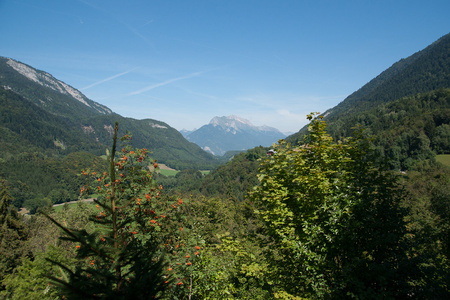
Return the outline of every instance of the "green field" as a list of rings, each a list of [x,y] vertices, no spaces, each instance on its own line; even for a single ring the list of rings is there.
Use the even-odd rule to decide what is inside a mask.
[[[173,170],[162,169],[158,170],[159,173],[165,176],[174,176],[180,171],[176,170]],[[206,175],[210,173],[210,170],[201,170],[200,172],[204,175]]]
[[[174,176],[180,171],[174,170],[160,169],[158,172],[163,175],[168,176]]]
[[[54,206],[53,205],[53,210],[57,212],[63,210],[65,205],[69,205],[67,206],[73,205],[78,203],[78,201],[71,201],[73,202],[69,202],[62,205]],[[95,203],[90,201],[88,202],[82,202],[84,203],[91,204],[92,206],[94,208],[96,207],[92,205],[92,204],[96,204]]]
[[[445,165],[450,167],[450,154],[440,154],[442,155],[437,155],[436,157],[436,161],[441,163]]]

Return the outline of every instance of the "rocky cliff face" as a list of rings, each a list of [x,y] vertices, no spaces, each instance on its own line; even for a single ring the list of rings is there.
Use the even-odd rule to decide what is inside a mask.
[[[15,60],[8,58],[0,57],[0,85],[6,88],[14,91],[40,106],[45,106],[46,109],[58,114],[62,112],[60,106],[66,106],[66,110],[68,115],[79,112],[81,114],[85,113],[90,114],[111,114],[112,112],[109,108],[89,99],[78,90],[55,78],[51,75],[43,71],[38,70]],[[81,109],[73,104],[72,100],[76,100],[76,103],[82,104]]]

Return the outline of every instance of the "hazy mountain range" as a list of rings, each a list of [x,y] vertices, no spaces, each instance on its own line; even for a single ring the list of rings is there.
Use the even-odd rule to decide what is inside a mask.
[[[193,142],[214,155],[221,156],[228,151],[240,151],[249,149],[258,146],[269,146],[286,136],[275,128],[267,126],[255,126],[250,121],[231,114],[231,116],[215,117],[207,124],[198,129],[191,132],[184,131],[183,135],[190,141]]]

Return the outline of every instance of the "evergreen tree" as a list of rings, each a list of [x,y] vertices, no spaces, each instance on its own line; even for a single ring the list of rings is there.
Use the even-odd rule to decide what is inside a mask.
[[[65,232],[65,239],[76,243],[78,263],[70,266],[66,266],[55,261],[65,272],[65,276],[61,278],[51,277],[61,288],[61,294],[68,299],[147,299],[160,297],[165,286],[163,274],[163,254],[160,247],[161,242],[160,233],[166,207],[157,206],[155,199],[159,197],[162,188],[157,187],[148,168],[149,164],[147,157],[148,153],[146,149],[137,150],[128,145],[124,146],[120,155],[116,153],[118,123],[116,123],[112,150],[110,154],[110,171],[100,175],[94,172],[82,171],[86,177],[94,176],[94,183],[83,187],[82,192],[95,193],[99,196],[95,201],[99,214],[93,216],[92,221],[96,224],[95,229],[90,232],[68,228],[48,217]],[[121,140],[128,141],[132,138],[127,135]]]
[[[13,199],[9,193],[5,179],[0,182],[0,284],[3,280],[4,276],[12,272],[13,269],[19,264],[20,260],[25,253],[25,249],[24,244],[27,238],[27,231],[26,227],[23,223],[20,216],[12,205]],[[0,289],[3,289],[1,285]]]

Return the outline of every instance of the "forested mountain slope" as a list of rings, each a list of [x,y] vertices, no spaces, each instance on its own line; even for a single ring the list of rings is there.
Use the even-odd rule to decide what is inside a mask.
[[[0,128],[10,131],[16,137],[9,139],[2,137],[2,140],[0,157],[5,157],[9,155],[13,155],[12,149],[5,149],[5,143],[15,144],[14,152],[20,149],[29,149],[33,146],[39,148],[41,152],[47,152],[55,154],[65,154],[79,150],[89,151],[98,155],[104,154],[105,146],[94,139],[85,136],[82,129],[74,120],[53,114],[31,102],[13,91],[0,88]]]
[[[374,141],[380,155],[389,159],[392,168],[408,170],[421,161],[432,158],[437,154],[450,154],[450,89],[442,89],[405,97],[385,104],[380,104],[369,110],[342,119],[341,127],[330,126],[329,133],[336,137],[349,136],[354,126],[359,125],[367,129],[368,133],[373,135]]]
[[[137,147],[146,148],[150,151],[153,158],[176,169],[184,169],[188,168],[201,169],[210,169],[218,166],[218,160],[195,144],[186,140],[178,131],[163,122],[151,119],[138,120],[124,117],[113,113],[113,114],[94,117],[83,120],[82,126],[85,130],[85,135],[93,138],[108,145],[111,139],[111,131],[115,122],[118,121],[120,125],[119,131],[119,135],[124,135],[128,131],[133,135],[132,144]]]
[[[256,175],[259,164],[259,160],[266,157],[267,149],[261,146],[259,146],[244,152],[238,153],[230,160],[204,176],[199,171],[193,170],[184,170],[180,172],[173,178],[169,178],[161,175],[157,176],[157,180],[168,190],[174,193],[196,195],[202,195],[206,197],[216,197],[232,201],[239,202],[243,201],[247,193],[252,187],[256,185],[258,181]]]
[[[74,151],[88,151],[97,155],[104,154],[105,146],[110,144],[112,136],[112,127],[117,120],[120,124],[120,133],[124,134],[127,130],[136,136],[132,142],[135,146],[148,148],[152,153],[153,158],[174,168],[195,168],[206,169],[215,167],[218,163],[216,159],[196,145],[188,141],[177,131],[165,123],[153,119],[139,120],[124,117],[112,112],[109,108],[89,99],[79,91],[63,82],[58,80],[51,75],[9,58],[0,57],[0,83],[2,111],[0,126],[7,128],[26,139],[30,144],[38,146],[47,152],[59,155],[65,155]]]
[[[336,138],[341,137],[348,133],[355,124],[351,124],[350,119],[355,119],[357,115],[363,112],[374,108],[381,104],[396,100],[400,98],[430,91],[442,88],[450,88],[450,34],[447,34],[429,46],[405,59],[400,60],[361,88],[349,96],[335,107],[323,112],[329,128],[332,132],[343,134],[335,137]],[[301,137],[307,129],[305,127],[297,133],[286,139],[292,142],[296,142],[301,141]]]
[[[219,162],[210,154],[204,151],[198,146],[188,141],[176,130],[165,123],[151,119],[137,120],[120,116],[106,107],[86,98],[81,92],[56,79],[49,74],[8,58],[0,58],[0,179],[8,180],[15,206],[20,207],[24,206],[33,211],[39,207],[78,199],[80,183],[77,175],[84,169],[104,171],[105,161],[99,157],[106,154],[106,149],[110,147],[115,122],[119,122],[119,135],[125,135],[128,130],[133,136],[131,144],[141,148],[146,148],[150,151],[152,159],[178,169],[190,168],[207,169],[216,167]]]

